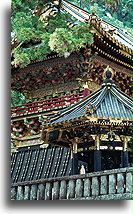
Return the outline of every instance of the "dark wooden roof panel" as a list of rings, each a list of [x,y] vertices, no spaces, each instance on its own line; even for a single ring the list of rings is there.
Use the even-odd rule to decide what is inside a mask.
[[[33,181],[41,179],[64,176],[66,176],[70,175],[71,171],[71,165],[70,150],[66,148],[54,147],[54,146],[51,148],[45,148],[29,149],[23,150],[21,147],[21,151],[16,152],[11,154],[11,182],[14,183],[28,181]]]

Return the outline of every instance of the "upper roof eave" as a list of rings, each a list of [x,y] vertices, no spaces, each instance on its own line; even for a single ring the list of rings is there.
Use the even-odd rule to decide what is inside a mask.
[[[74,16],[74,17],[80,21],[84,21],[88,20],[90,22],[93,18],[93,22],[91,23],[94,27],[99,32],[100,29],[101,33],[103,32],[104,36],[105,36],[112,41],[117,44],[118,44],[119,48],[121,48],[128,53],[131,54],[132,46],[132,41],[131,36],[123,32],[122,29],[120,29],[117,27],[105,21],[100,19],[97,15],[93,16],[88,12],[84,10],[77,6],[76,6],[69,2],[63,0],[61,6],[61,8],[65,9],[67,12]],[[110,31],[114,30],[114,36],[111,36]]]

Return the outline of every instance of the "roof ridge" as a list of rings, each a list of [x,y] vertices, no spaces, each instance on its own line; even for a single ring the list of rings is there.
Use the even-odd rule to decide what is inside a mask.
[[[110,90],[114,96],[116,96],[118,100],[122,103],[127,107],[131,109],[132,109],[132,101],[127,100],[126,98],[125,100],[126,96],[120,94],[118,90],[117,92],[117,88],[114,89],[113,87],[113,91],[111,87],[111,90]]]

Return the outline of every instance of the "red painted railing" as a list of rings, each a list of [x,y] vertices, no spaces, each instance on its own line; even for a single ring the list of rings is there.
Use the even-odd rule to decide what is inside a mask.
[[[70,105],[75,103],[79,101],[83,98],[83,93],[76,93],[78,94],[67,95],[69,96],[64,96],[57,98],[50,99],[42,101],[34,102],[13,107],[11,109],[11,114],[13,115],[17,115],[29,113],[40,111],[42,111],[48,109],[55,109],[57,106],[57,108],[63,106],[61,107],[65,106],[64,107],[70,104]]]

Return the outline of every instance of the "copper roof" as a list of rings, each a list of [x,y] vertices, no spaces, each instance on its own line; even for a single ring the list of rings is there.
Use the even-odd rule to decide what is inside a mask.
[[[52,125],[57,125],[66,121],[72,121],[78,119],[80,120],[81,117],[91,117],[99,119],[105,118],[109,118],[119,120],[128,120],[126,121],[132,120],[132,98],[127,95],[118,89],[115,85],[112,79],[108,78],[102,83],[101,88],[100,88],[80,101],[75,104],[72,105],[64,110],[59,111],[57,115],[48,118],[50,122],[46,124],[47,126]]]

